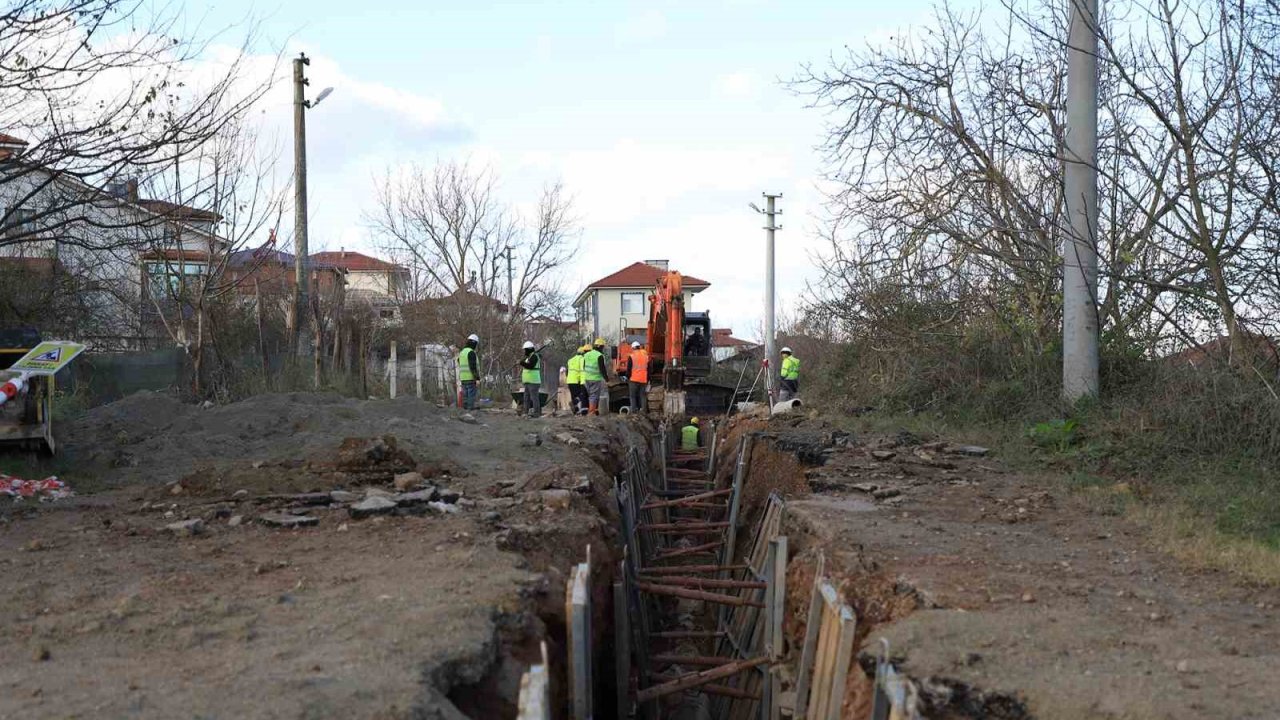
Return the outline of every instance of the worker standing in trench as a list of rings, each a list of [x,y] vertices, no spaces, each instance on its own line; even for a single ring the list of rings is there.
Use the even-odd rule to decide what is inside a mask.
[[[584,355],[584,379],[588,396],[588,415],[599,415],[599,405],[601,396],[606,390],[607,369],[603,350],[607,343],[601,338],[597,338],[592,349]]]
[[[521,378],[523,386],[523,404],[524,414],[530,418],[537,418],[541,416],[541,402],[540,398],[541,384],[541,358],[534,345],[531,341],[525,341],[522,346],[524,357],[521,362]]]
[[[800,360],[794,356],[790,347],[782,347],[781,352],[782,358],[780,370],[780,390],[779,399],[784,402],[795,398],[798,394],[798,386],[800,366]]]
[[[477,349],[479,338],[476,334],[471,334],[457,356],[457,373],[462,389],[462,407],[466,410],[475,410],[478,394],[477,382],[479,375],[478,365],[479,366]]]
[[[576,354],[570,357],[567,362],[566,384],[571,395],[571,407],[574,415],[587,413],[586,391],[584,384],[584,374],[585,354],[590,348],[586,344],[577,348]]]
[[[628,379],[630,411],[636,413],[647,413],[646,401],[648,378],[648,370],[649,357],[647,352],[637,340],[631,344],[632,350],[628,357],[626,374]]]
[[[680,446],[682,451],[694,451],[701,447],[702,441],[698,417],[693,417],[685,427],[681,431],[681,444]]]

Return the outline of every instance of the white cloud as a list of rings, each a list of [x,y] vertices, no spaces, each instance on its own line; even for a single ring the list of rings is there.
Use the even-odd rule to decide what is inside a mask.
[[[668,22],[666,14],[657,8],[648,8],[638,13],[630,16],[615,29],[615,37],[617,41],[628,44],[649,42],[660,39],[668,33]]]
[[[757,96],[759,92],[759,84],[752,73],[741,71],[719,76],[716,83],[716,91],[723,96],[733,98],[749,98]]]

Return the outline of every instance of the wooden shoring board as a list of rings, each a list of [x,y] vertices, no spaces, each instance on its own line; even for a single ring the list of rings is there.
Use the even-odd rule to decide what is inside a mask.
[[[823,603],[821,593],[821,586],[824,580],[825,566],[825,555],[819,550],[816,564],[809,611],[806,622],[806,632],[797,673],[795,703],[793,718],[805,718],[808,704],[808,696],[812,674],[812,664],[816,650],[822,615]]]
[[[625,583],[620,572],[619,577],[613,584],[614,647],[616,700],[616,717],[620,720],[624,720],[631,715],[631,647],[632,643],[629,606]]]
[[[814,653],[813,676],[805,717],[811,720],[839,720],[848,672],[852,658],[856,621],[853,611],[843,600],[836,589],[829,581],[823,580],[819,587],[821,604],[821,620]]]
[[[576,565],[566,584],[566,611],[569,661],[567,665],[570,694],[570,717],[574,720],[589,720],[593,717],[592,674],[594,661],[591,644],[591,623],[590,552],[588,548],[588,561]]]
[[[551,709],[549,668],[546,643],[541,644],[542,663],[533,665],[522,675],[518,699],[518,711],[517,720],[551,720],[552,714]]]

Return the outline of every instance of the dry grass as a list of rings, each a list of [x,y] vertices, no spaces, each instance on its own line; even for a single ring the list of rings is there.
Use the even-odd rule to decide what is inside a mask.
[[[1207,519],[1186,508],[1171,504],[1132,504],[1125,515],[1147,530],[1155,545],[1191,569],[1225,571],[1249,582],[1274,586],[1280,585],[1280,551],[1258,542],[1222,533]]]

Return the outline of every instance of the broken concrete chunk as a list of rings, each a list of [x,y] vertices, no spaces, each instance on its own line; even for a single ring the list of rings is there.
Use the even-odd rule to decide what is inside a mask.
[[[350,516],[354,519],[359,519],[393,512],[398,505],[395,501],[386,496],[374,495],[348,507]]]
[[[258,517],[258,521],[267,526],[285,528],[293,528],[314,526],[319,524],[319,518],[287,513],[273,513],[264,513]]]
[[[204,529],[204,523],[202,519],[196,518],[166,525],[165,529],[180,537],[190,537],[202,533]]]
[[[948,447],[946,451],[951,454],[955,454],[976,457],[984,457],[989,453],[989,449],[981,446],[971,445],[962,445]]]
[[[869,493],[873,493],[880,487],[873,483],[857,483],[850,486],[853,489],[860,492]]]
[[[447,488],[440,488],[438,491],[438,500],[445,503],[456,503],[462,496],[462,492]]]
[[[877,499],[886,499],[895,497],[901,495],[901,490],[897,488],[881,488],[872,492],[872,496]]]
[[[562,432],[554,435],[553,438],[559,442],[571,446],[576,446],[581,444],[580,440],[571,434],[566,432]]]
[[[428,487],[424,489],[399,495],[392,498],[401,506],[419,505],[428,503],[437,499],[438,495],[438,490],[434,487]]]
[[[521,444],[525,447],[534,447],[542,445],[542,439],[540,433],[529,433],[525,434]]]
[[[366,487],[364,490],[364,496],[366,499],[375,497],[390,498],[396,494],[396,493],[377,487]]]
[[[431,510],[441,514],[454,514],[460,512],[457,506],[440,502],[430,502],[426,506]]]
[[[229,518],[227,523],[229,527],[238,527],[243,523],[244,519],[244,515],[234,515]]]
[[[475,416],[469,413],[464,413],[458,417],[458,420],[464,423],[471,424],[478,424],[478,421]]]
[[[422,474],[415,471],[394,475],[393,484],[396,490],[403,492],[417,488],[423,484],[424,478]]]
[[[897,453],[893,451],[883,450],[871,451],[871,455],[875,460],[886,461],[895,457]]]
[[[336,490],[329,493],[329,496],[332,502],[346,504],[357,502],[361,497],[359,494],[352,492],[340,490]]]

